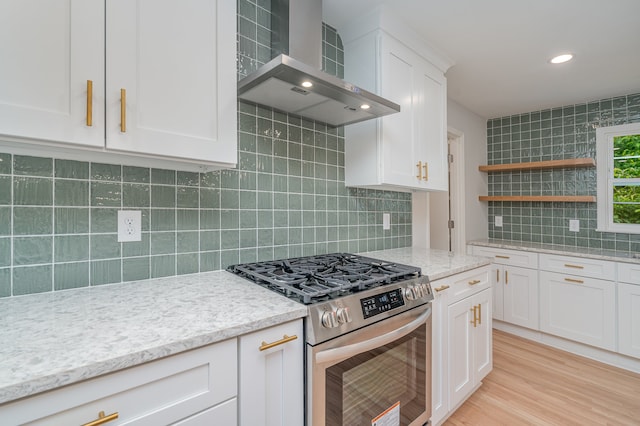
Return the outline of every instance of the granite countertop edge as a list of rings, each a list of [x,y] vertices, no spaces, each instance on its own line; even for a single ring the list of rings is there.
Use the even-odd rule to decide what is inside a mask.
[[[525,251],[532,252],[558,255],[575,256],[601,260],[629,263],[640,264],[640,258],[633,257],[634,253],[611,250],[578,247],[540,243],[505,240],[491,239],[469,241],[467,245],[474,246],[478,246]]]

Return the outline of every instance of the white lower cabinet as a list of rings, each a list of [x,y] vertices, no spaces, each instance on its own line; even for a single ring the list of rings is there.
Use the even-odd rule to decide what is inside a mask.
[[[449,306],[448,311],[449,333],[449,393],[450,407],[456,408],[477,386],[480,382],[492,369],[492,362],[491,315],[491,289],[487,289]]]
[[[239,402],[239,424],[246,426],[291,426],[304,424],[304,408],[303,357],[304,341],[302,333],[302,319],[241,336],[239,346],[239,379],[240,383]]]
[[[432,414],[431,421],[433,425],[439,425],[470,395],[480,382],[492,370],[492,349],[491,290],[489,280],[489,266],[471,270],[431,282],[435,297],[432,303],[433,326],[432,337]]]
[[[636,264],[618,263],[618,276],[620,283],[618,283],[618,328],[619,352],[623,354],[637,358],[640,358],[640,265]]]
[[[230,339],[225,341],[189,351],[37,395],[3,405],[0,409],[0,425],[26,424],[35,425],[78,425],[97,420],[101,411],[107,416],[117,413],[117,419],[107,424],[114,425],[155,425],[176,423],[186,425],[215,425],[226,426],[236,424],[237,366],[237,339]]]

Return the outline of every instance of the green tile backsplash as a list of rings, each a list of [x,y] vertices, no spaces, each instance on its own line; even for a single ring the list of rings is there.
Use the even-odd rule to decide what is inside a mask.
[[[590,157],[596,158],[596,127],[640,122],[640,93],[586,103],[567,106],[506,117],[492,119],[487,122],[488,154],[488,164],[514,163]],[[489,238],[614,250],[622,252],[640,252],[640,235],[596,232],[597,212],[596,203],[489,202]],[[596,195],[596,168],[581,169],[563,169],[493,173],[488,177],[489,195]],[[568,228],[570,219],[580,219],[580,232],[571,232]],[[503,227],[494,227],[494,218],[498,215],[503,216]]]
[[[343,251],[353,252],[411,245],[411,195],[406,193],[346,188],[344,184],[344,131],[247,103],[239,103],[238,169],[198,173],[36,157],[0,153],[0,297],[51,291],[221,269],[233,263]],[[271,59],[270,1],[238,0],[238,79]],[[119,209],[133,209],[142,211],[142,242],[117,243],[116,218]],[[333,28],[323,25],[323,66],[327,72],[342,76],[344,55],[341,42]],[[382,231],[382,212],[391,214],[392,230]]]

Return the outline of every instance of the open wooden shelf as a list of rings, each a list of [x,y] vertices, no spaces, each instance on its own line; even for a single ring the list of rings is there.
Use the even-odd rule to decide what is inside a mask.
[[[596,202],[596,196],[479,196],[479,201],[496,201],[519,202],[524,202],[528,201],[537,202],[587,202],[589,203]]]
[[[480,171],[487,172],[520,171],[518,170],[537,170],[563,168],[573,168],[596,167],[595,159],[591,158],[577,158],[579,159],[555,160],[541,161],[535,162],[487,165],[482,165],[478,167]]]

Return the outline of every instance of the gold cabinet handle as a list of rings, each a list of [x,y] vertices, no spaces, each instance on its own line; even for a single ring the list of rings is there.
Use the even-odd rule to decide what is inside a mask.
[[[90,422],[83,425],[81,426],[98,426],[116,419],[119,417],[119,413],[117,412],[107,415],[105,415],[104,411],[100,411],[98,415],[98,419],[95,420]]]
[[[478,323],[479,325],[483,324],[481,322],[482,313],[481,312],[481,304],[478,304]]]
[[[428,165],[426,161],[423,166],[424,169],[423,180],[427,181],[428,179]]]
[[[564,278],[564,280],[568,282],[575,283],[583,284],[585,282],[582,280],[568,278]]]
[[[495,255],[496,258],[505,259],[510,259],[510,256],[499,255]]]
[[[422,163],[420,160],[416,165],[416,166],[418,169],[418,175],[415,177],[419,180],[422,180]]]
[[[92,126],[92,106],[93,88],[93,84],[92,80],[87,80],[87,95],[86,118],[86,125],[88,126]]]
[[[564,264],[565,267],[570,268],[580,269],[584,269],[584,266],[578,265],[568,264]]]
[[[473,308],[472,308],[469,310],[473,312],[473,321],[470,321],[470,323],[472,323],[475,329],[477,326],[477,322],[476,324],[477,318],[476,316],[477,306],[474,305]]]
[[[126,132],[126,89],[122,88],[121,89],[121,120],[121,132],[124,133]]]
[[[450,288],[450,286],[448,285],[443,285],[434,289],[436,292],[440,292]]]
[[[477,284],[481,282],[481,280],[471,280],[473,281],[469,281],[468,284],[472,286]]]
[[[508,271],[505,270],[505,285],[508,285]]]
[[[500,282],[500,271],[498,268],[496,271],[496,282]]]
[[[260,347],[259,348],[260,351],[264,351],[271,348],[284,344],[297,339],[297,335],[289,336],[285,334],[282,339],[279,340],[271,343],[267,343],[263,341]]]

